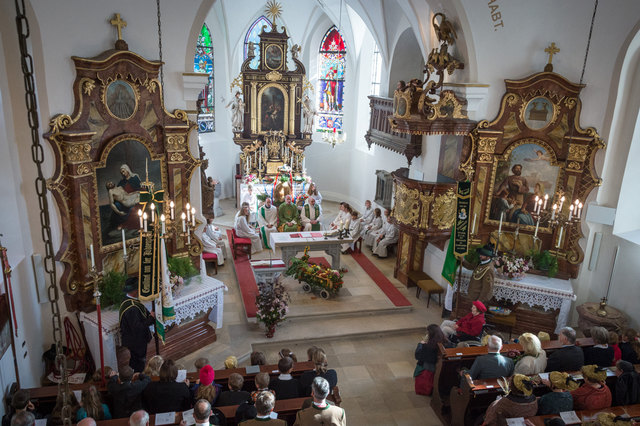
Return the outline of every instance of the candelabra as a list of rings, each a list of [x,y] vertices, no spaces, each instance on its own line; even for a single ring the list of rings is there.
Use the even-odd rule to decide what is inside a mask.
[[[346,139],[346,134],[343,132],[338,132],[334,127],[332,132],[325,132],[322,137],[323,141],[327,142],[328,143],[334,148],[336,144],[340,144],[344,142]]]
[[[552,205],[550,209],[547,209],[548,199],[548,194],[541,198],[537,196],[535,198],[535,207],[531,215],[536,221],[536,226],[534,236],[534,242],[540,239],[537,236],[540,224],[554,229],[559,228],[555,246],[557,254],[563,244],[563,237],[565,237],[570,227],[581,222],[583,204],[578,198],[569,206],[568,213],[565,213],[563,209],[566,199],[565,195],[560,190],[555,197],[557,202]]]
[[[140,232],[143,237],[152,236],[155,232],[161,239],[169,239],[181,237],[186,241],[186,246],[191,246],[191,241],[192,235],[196,228],[196,208],[187,203],[185,209],[181,214],[181,228],[178,221],[175,217],[176,214],[174,201],[170,201],[168,210],[169,218],[163,213],[158,216],[155,211],[155,206],[152,202],[149,207],[151,223],[149,227],[148,221],[149,217],[146,211],[141,210],[137,211],[140,219]]]
[[[99,334],[99,348],[100,356],[101,378],[102,386],[106,385],[106,381],[104,373],[104,355],[103,342],[102,329],[101,306],[100,297],[101,299],[101,293],[99,287],[102,280],[102,271],[98,272],[96,268],[93,250],[93,244],[90,248],[91,254],[91,266],[89,270],[89,275],[93,282],[94,291],[93,295],[95,299]]]

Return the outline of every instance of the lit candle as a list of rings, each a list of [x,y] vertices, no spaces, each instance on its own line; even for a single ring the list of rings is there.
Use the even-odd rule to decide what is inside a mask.
[[[181,214],[182,222],[182,232],[185,233],[186,231],[186,225],[185,221],[186,217],[186,214],[184,212]]]
[[[543,201],[541,198],[538,202],[537,210],[538,214],[540,214],[542,207]]]
[[[170,219],[173,220],[175,219],[175,205],[173,201],[170,201]]]
[[[161,224],[161,232],[163,236],[166,232],[166,222],[165,224],[166,218],[164,214],[161,214],[160,218]]]
[[[555,218],[555,217],[557,206],[558,205],[554,204],[553,203],[552,210],[551,220],[554,220]]]
[[[150,206],[151,214],[151,223],[153,224],[155,221],[155,206],[152,202]]]
[[[535,238],[537,238],[538,228],[539,230],[540,217],[538,217],[535,230],[534,237]]]
[[[196,225],[196,220],[195,216],[196,210],[193,206],[191,210],[191,214],[192,226],[195,227]]]
[[[90,247],[91,266],[93,268],[95,268],[95,262],[94,253],[93,244],[91,244]]]
[[[545,194],[544,199],[544,203],[542,209],[545,210],[546,210],[547,202],[549,197],[548,194]]]
[[[583,206],[583,203],[579,203],[578,207],[578,211],[577,216],[580,217],[581,217],[582,210]]]
[[[569,213],[568,220],[571,221],[573,215],[574,205],[570,205],[569,209]]]
[[[126,241],[125,235],[125,231],[126,230],[122,229],[122,234],[123,252],[123,256],[127,256]]]
[[[190,220],[190,213],[191,207],[189,203],[187,203],[186,206],[186,214],[187,222],[191,221]]]
[[[501,230],[503,221],[504,212],[501,212],[500,219],[499,228],[498,233],[501,234]]]
[[[140,227],[141,230],[143,227],[143,213],[141,209],[139,209],[138,212]]]
[[[143,226],[144,232],[147,232],[147,224],[148,226],[147,218],[147,214],[148,213],[144,212],[142,218],[143,216]]]
[[[558,211],[561,212],[562,210],[563,205],[565,200],[565,198],[563,195],[560,200],[560,205]]]
[[[472,228],[471,233],[474,234],[475,232],[477,216],[476,212],[475,214],[474,212],[474,216],[472,224]]]
[[[559,231],[557,243],[556,248],[560,248],[562,239],[563,231],[563,227],[561,227]]]
[[[540,199],[538,195],[536,195],[535,198],[535,202],[536,206],[539,200]]]
[[[574,203],[576,206],[576,207],[578,206],[580,202],[579,199],[576,199],[574,202]]]

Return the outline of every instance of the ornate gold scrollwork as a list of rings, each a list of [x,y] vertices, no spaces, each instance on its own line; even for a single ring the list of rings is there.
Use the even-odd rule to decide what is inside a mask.
[[[77,174],[80,175],[86,175],[91,173],[91,168],[86,164],[81,164],[77,169]]]
[[[505,100],[508,106],[512,107],[518,103],[519,101],[520,103],[520,96],[516,94],[512,93],[508,93],[510,94],[506,95]],[[488,125],[488,120],[487,123]]]
[[[453,226],[455,218],[456,200],[456,196],[453,189],[449,189],[447,192],[436,197],[432,209],[433,223],[437,228],[442,230],[451,228]]]
[[[182,154],[173,152],[170,157],[170,162],[180,162],[184,159],[183,158]]]
[[[497,143],[497,138],[491,138],[483,137],[479,139],[478,148],[478,152],[481,153],[487,153],[491,154],[495,152],[495,148]]]
[[[440,98],[427,117],[428,120],[434,120],[438,118],[468,119],[468,117],[463,110],[463,105],[451,90],[445,90],[440,93]],[[421,105],[418,109],[422,110]],[[427,92],[423,92],[424,95]],[[422,103],[422,96],[421,101]]]
[[[435,197],[433,194],[429,194],[421,193],[420,199],[422,207],[422,215],[420,229],[425,230],[423,229],[428,229],[429,225],[429,216],[431,207],[431,203],[432,203]]]
[[[575,161],[572,161],[568,163],[567,168],[574,171],[579,171],[582,169],[581,164]]]
[[[167,150],[170,151],[184,151],[186,148],[185,140],[184,136],[180,135],[172,135],[167,137]]]
[[[577,102],[577,99],[574,97],[567,97],[569,98],[565,98],[564,103],[567,108],[571,110],[572,109],[574,108]]]
[[[173,116],[177,119],[183,121],[186,123],[190,123],[188,116],[188,114],[183,110],[176,109],[175,111],[174,109]]]
[[[50,134],[55,135],[64,129],[72,124],[72,119],[69,115],[65,114],[61,114],[54,117],[50,120]]]
[[[158,86],[158,84],[156,79],[146,79],[142,84],[149,92],[153,94],[156,90]]]
[[[64,144],[64,152],[67,163],[81,163],[91,161],[89,154],[91,150],[91,146],[89,143],[73,144],[68,142]]]
[[[84,78],[80,81],[82,81],[82,85],[83,93],[87,95],[91,95],[91,93],[95,87],[95,81],[92,79],[88,78]]]
[[[487,153],[483,153],[479,155],[478,162],[487,163],[492,163],[493,159],[493,155]]]
[[[568,152],[568,160],[583,162],[585,161],[588,153],[588,146],[582,145],[570,144]]]
[[[417,228],[419,225],[420,197],[420,192],[416,189],[410,189],[405,186],[397,184],[396,189],[395,201],[394,216],[398,222]]]
[[[279,72],[274,70],[266,74],[266,79],[270,81],[280,81],[282,78],[282,74]]]

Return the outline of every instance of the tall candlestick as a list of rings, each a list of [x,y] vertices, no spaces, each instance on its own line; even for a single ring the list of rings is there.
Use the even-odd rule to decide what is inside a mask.
[[[125,231],[126,230],[122,229],[122,234],[123,252],[123,256],[127,256],[126,241],[125,235]]]
[[[583,203],[579,203],[578,207],[578,211],[577,216],[580,217],[581,217],[583,205]]]
[[[192,226],[195,227],[196,225],[196,218],[195,216],[196,210],[193,206],[191,210],[191,214]]]
[[[94,253],[93,244],[91,244],[90,247],[91,266],[93,268],[95,268],[95,262]]]
[[[148,174],[148,160],[149,159],[145,158],[145,167],[146,175],[146,179],[147,183],[149,181]]]
[[[186,217],[186,214],[184,212],[181,214],[182,222],[182,232],[185,233],[186,231],[186,225],[185,221]]]
[[[187,203],[186,206],[186,214],[187,222],[191,221],[190,220],[190,213],[191,207],[189,203]]]
[[[499,228],[498,233],[501,234],[501,230],[503,221],[504,212],[501,212],[500,219]]]
[[[537,238],[537,235],[539,227],[540,221],[540,217],[538,217],[535,230],[534,237],[535,238]]]
[[[563,227],[561,227],[559,231],[557,243],[556,248],[560,248],[562,239],[563,231]]]
[[[172,221],[175,220],[175,205],[173,201],[170,201],[170,218]]]
[[[551,220],[554,220],[555,218],[557,207],[557,206],[558,205],[554,204],[553,203],[552,210]]]
[[[473,234],[475,233],[476,225],[477,215],[478,214],[474,213],[474,216],[472,224],[472,228],[471,233]]]
[[[560,203],[558,211],[561,212],[562,212],[562,208],[565,200],[565,198],[563,195],[560,199]]]
[[[549,197],[548,194],[545,194],[544,199],[543,210],[546,210],[547,202]]]
[[[155,221],[155,206],[152,202],[150,206],[151,214],[151,223],[153,224]]]
[[[143,229],[143,213],[141,209],[139,209],[138,212],[140,227],[140,229]]]
[[[541,198],[538,202],[537,209],[537,213],[540,214],[542,207],[543,201]]]
[[[147,231],[148,226],[147,218],[147,214],[148,213],[144,212],[142,217],[143,219],[143,227],[145,234]]]
[[[163,236],[166,232],[166,218],[164,214],[161,214],[160,218],[161,224],[161,232]]]
[[[574,205],[572,205],[574,204],[570,205],[569,209],[569,213],[568,220],[571,221],[573,215]]]

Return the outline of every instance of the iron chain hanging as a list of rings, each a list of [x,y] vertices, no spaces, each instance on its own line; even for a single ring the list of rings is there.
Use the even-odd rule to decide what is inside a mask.
[[[52,241],[46,181],[43,174],[42,165],[44,161],[44,151],[39,136],[39,125],[37,100],[35,92],[35,82],[33,68],[33,59],[28,50],[28,45],[27,41],[30,35],[29,23],[27,18],[24,0],[15,0],[16,12],[16,20],[21,60],[21,66],[24,80],[27,115],[32,141],[31,149],[32,159],[37,168],[37,176],[35,182],[39,205],[41,234],[45,247],[44,269],[49,278],[49,285],[47,289],[48,297],[51,305],[53,334],[56,350],[55,364],[61,375],[61,381],[58,386],[58,392],[63,401],[62,416],[65,425],[72,425],[71,416],[70,394],[66,364],[67,360],[63,351],[62,338],[62,324],[59,303],[59,291],[57,285],[56,270],[53,245]]]

